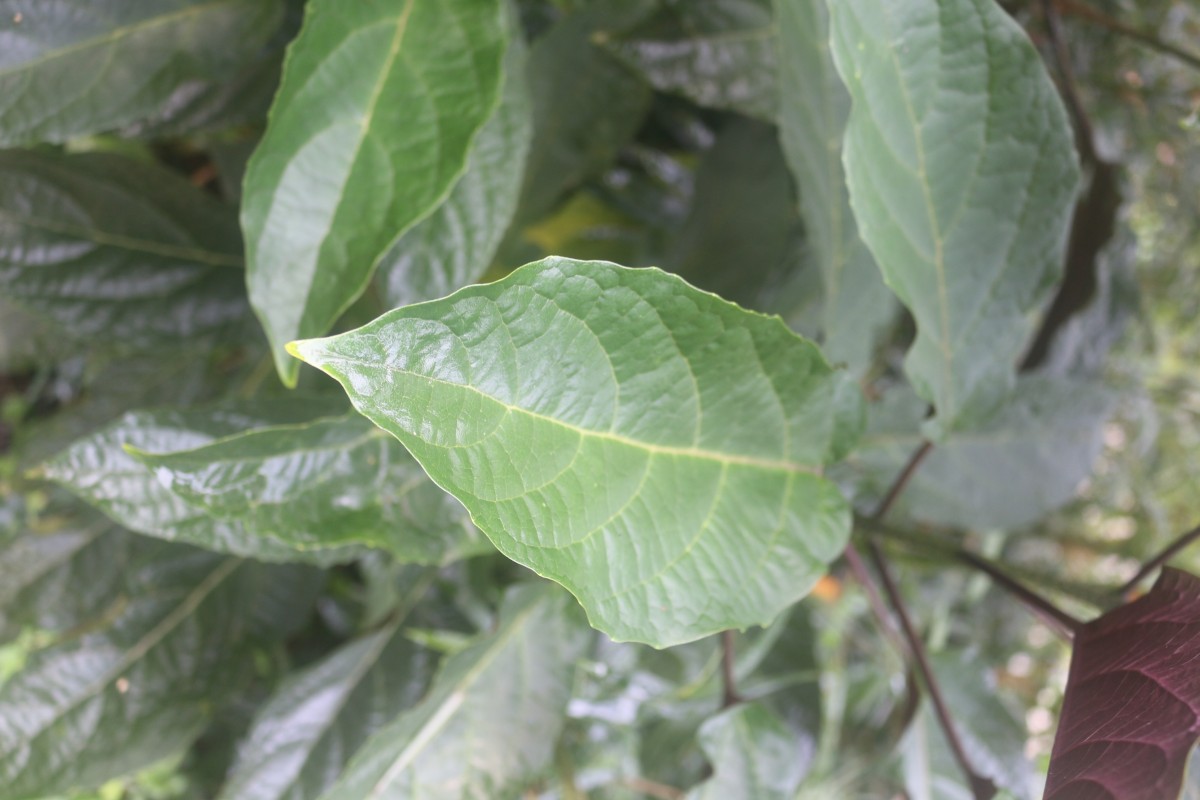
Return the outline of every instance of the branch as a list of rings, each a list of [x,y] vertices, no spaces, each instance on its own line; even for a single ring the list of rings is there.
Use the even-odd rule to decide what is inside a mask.
[[[873,519],[882,519],[888,512],[902,493],[921,464],[933,448],[933,443],[925,440],[912,455],[874,511],[869,515]]]
[[[956,761],[966,777],[976,800],[989,800],[996,795],[996,787],[989,779],[975,772],[966,754],[930,664],[922,642],[913,625],[902,597],[887,567],[886,561],[877,541],[873,538],[868,541],[869,553],[893,608],[899,618],[903,632],[913,655],[940,724]]]
[[[1043,597],[1030,590],[986,559],[964,549],[959,549],[955,554],[960,561],[981,571],[1019,600],[1049,626],[1068,640],[1072,639],[1082,623]]]
[[[1061,78],[1060,82],[1062,93],[1076,125],[1077,141],[1083,162],[1090,164],[1098,160],[1094,146],[1094,136],[1091,123],[1080,98],[1074,72],[1061,28],[1060,20],[1055,4],[1056,0],[1041,0],[1042,11],[1049,39],[1057,68]]]
[[[1176,538],[1176,540],[1155,556],[1146,562],[1128,582],[1119,588],[1118,593],[1122,595],[1127,595],[1148,575],[1195,541],[1200,538],[1200,525]]]
[[[866,567],[857,549],[851,541],[843,553],[852,573],[865,592],[874,616],[881,631],[890,642],[902,659],[907,659],[910,654],[907,646],[896,629],[876,584]]]
[[[732,630],[726,630],[721,633],[721,644],[722,656],[721,660],[722,692],[722,711],[741,702],[741,698],[737,691],[734,671],[735,653],[735,647]]]
[[[1132,27],[1109,15],[1078,0],[1053,0],[1060,11],[1094,23],[1109,30],[1139,42],[1162,54],[1172,57],[1195,69],[1200,69],[1200,55],[1181,48],[1164,41],[1152,34]]]

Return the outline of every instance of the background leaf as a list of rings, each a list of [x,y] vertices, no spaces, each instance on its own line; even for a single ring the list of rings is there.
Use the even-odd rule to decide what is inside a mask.
[[[469,287],[444,300],[398,309],[356,331],[327,339],[296,342],[294,353],[340,380],[358,410],[401,440],[433,477],[466,505],[476,523],[506,555],[565,585],[580,599],[595,626],[615,637],[664,646],[733,627],[765,623],[809,590],[845,544],[849,522],[845,501],[819,471],[844,438],[833,402],[837,380],[815,346],[792,333],[780,321],[743,310],[657,270],[632,270],[605,263],[549,259],[529,265],[495,284]]]
[[[531,102],[525,72],[528,53],[520,36],[514,36],[505,55],[503,86],[499,106],[480,131],[469,156],[466,170],[444,202],[433,214],[403,235],[383,258],[378,269],[378,279],[384,301],[389,308],[435,299],[479,279],[489,267],[515,211],[532,133]]]
[[[142,2],[59,0],[2,0],[0,8],[0,147],[43,141],[60,143],[76,136],[113,130],[151,118],[170,118],[170,108],[179,108],[188,94],[205,91],[252,61],[281,22],[280,0],[146,0]]]
[[[744,703],[729,709],[707,721],[701,728],[699,734],[701,746],[713,766],[714,776],[687,794],[687,800],[716,800],[720,798],[744,797],[765,800],[791,800],[804,776],[804,764],[797,756],[801,746],[792,732],[773,714],[759,703]]]
[[[92,154],[66,156],[40,152],[0,151],[0,295],[48,318],[73,340],[127,348],[161,346],[165,337],[184,339],[226,329],[248,317],[241,267],[241,242],[235,212],[160,167],[114,155]]]
[[[294,386],[298,367],[283,351],[283,344],[297,337],[323,334],[365,288],[381,256],[405,230],[438,207],[464,169],[472,141],[496,105],[507,35],[504,9],[499,0],[427,0],[391,0],[367,4],[315,0],[309,5],[303,29],[291,47],[267,130],[249,166],[245,182],[241,224],[246,234],[247,277],[250,299],[268,334],[281,378]]]
[[[77,786],[92,786],[160,760],[186,746],[197,735],[220,699],[247,679],[250,665],[244,645],[251,635],[265,632],[252,629],[252,617],[237,612],[253,604],[271,582],[269,569],[235,559],[220,558],[190,548],[147,542],[128,566],[122,595],[107,607],[92,608],[93,622],[79,635],[31,655],[24,669],[0,687],[0,797],[19,798],[52,794]]]
[[[701,106],[735,111],[766,121],[773,121],[778,107],[778,92],[776,84],[776,29],[769,0],[713,0],[705,3],[668,3],[657,16],[606,45],[610,51],[635,68],[656,90],[683,95]]]
[[[1061,800],[1097,796],[1120,800],[1153,800],[1179,795],[1189,754],[1200,733],[1200,675],[1194,667],[1200,656],[1200,578],[1167,566],[1151,591],[1144,597],[1106,613],[1076,631],[1070,669],[1046,784],[1045,800]]]
[[[831,42],[835,62],[854,99],[846,134],[844,159],[851,200],[860,230],[887,282],[915,317],[918,335],[906,359],[906,370],[917,392],[936,407],[937,417],[930,433],[939,438],[984,419],[1007,397],[1015,378],[1015,362],[1030,331],[1028,317],[1058,278],[1078,175],[1072,133],[1056,91],[1023,30],[991,0],[852,0],[831,4]]]
[[[218,800],[298,800],[317,797],[337,779],[347,763],[369,735],[420,699],[428,683],[434,663],[433,655],[406,638],[398,623],[340,647],[316,663],[291,674],[257,714],[239,749],[237,758]]]
[[[1007,404],[985,423],[970,431],[961,431],[932,450],[890,513],[895,517],[933,524],[979,530],[993,528],[1010,529],[1031,523],[1071,500],[1091,473],[1102,449],[1104,424],[1113,412],[1117,394],[1095,381],[1031,375],[1021,377]],[[856,504],[869,509],[881,497],[922,440],[920,427],[927,410],[926,402],[906,387],[891,389],[882,400],[869,406],[869,426],[859,445],[837,472],[858,485]]]
[[[825,0],[777,0],[780,97],[778,115],[779,134],[785,156],[797,184],[809,257],[821,272],[823,287],[822,350],[833,363],[845,362],[853,374],[862,375],[871,364],[875,343],[895,312],[895,303],[866,244],[860,238],[850,206],[842,163],[842,140],[851,101],[835,70],[828,46],[828,15]],[[772,308],[789,320],[791,308]]]
[[[242,530],[240,538],[249,543],[264,538],[295,550],[297,559],[310,551],[317,561],[344,554],[354,545],[384,549],[402,562],[441,564],[492,549],[471,523],[460,503],[433,484],[400,444],[358,415],[242,431],[195,447],[155,453],[125,447],[135,459],[149,469],[166,490],[211,519],[213,525]]]
[[[371,796],[385,800],[403,798],[439,799],[514,796],[516,787],[548,766],[565,714],[574,662],[586,638],[567,613],[567,597],[547,585],[527,585],[511,590],[502,608],[496,629],[449,658],[424,701],[372,736],[325,799]]]

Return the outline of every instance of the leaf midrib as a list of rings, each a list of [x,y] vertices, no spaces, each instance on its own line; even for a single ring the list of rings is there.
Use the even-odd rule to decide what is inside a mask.
[[[821,474],[821,468],[782,459],[772,459],[700,449],[696,447],[684,447],[656,444],[640,441],[612,431],[598,431],[578,426],[520,406],[510,404],[472,385],[458,383],[387,365],[372,364],[354,359],[344,358],[340,360],[371,369],[381,368],[393,373],[453,388],[471,391],[511,412],[521,413],[541,422],[556,425],[584,438],[600,439],[645,451],[651,454],[713,461],[723,465],[739,465],[762,469],[796,473]]]

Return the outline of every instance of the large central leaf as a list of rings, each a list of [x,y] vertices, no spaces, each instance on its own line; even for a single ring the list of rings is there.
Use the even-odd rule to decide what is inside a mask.
[[[835,485],[820,476],[823,465],[856,435],[857,395],[834,402],[839,380],[814,345],[791,332],[780,320],[748,312],[658,270],[631,270],[610,264],[550,258],[523,268],[496,284],[470,287],[442,300],[398,309],[355,331],[327,339],[296,342],[292,352],[342,381],[357,409],[400,439],[436,482],[463,501],[478,525],[506,555],[565,585],[579,598],[596,626],[613,636],[664,646],[732,627],[764,623],[807,591],[845,544],[849,528],[847,506]]]
[[[832,52],[839,71],[854,98],[846,134],[844,159],[851,202],[861,232],[890,286],[915,317],[919,333],[906,359],[906,370],[919,394],[937,407],[936,436],[982,421],[1003,402],[1015,379],[1015,362],[1029,332],[1029,316],[1058,276],[1078,174],[1070,127],[1055,89],[1024,32],[991,0],[841,0],[830,3]]]

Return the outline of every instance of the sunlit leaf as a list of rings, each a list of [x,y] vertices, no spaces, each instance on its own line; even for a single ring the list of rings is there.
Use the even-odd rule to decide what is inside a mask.
[[[446,299],[395,310],[355,332],[292,344],[297,355],[340,380],[358,410],[400,439],[435,480],[466,504],[475,522],[506,555],[565,585],[581,600],[594,625],[616,637],[664,646],[728,628],[765,623],[811,588],[844,546],[849,524],[846,505],[835,485],[820,476],[824,464],[858,434],[840,425],[843,411],[833,402],[839,381],[814,345],[791,332],[779,320],[748,312],[660,271],[551,258],[522,268],[497,283],[466,288]],[[857,408],[854,393],[840,405]]]

